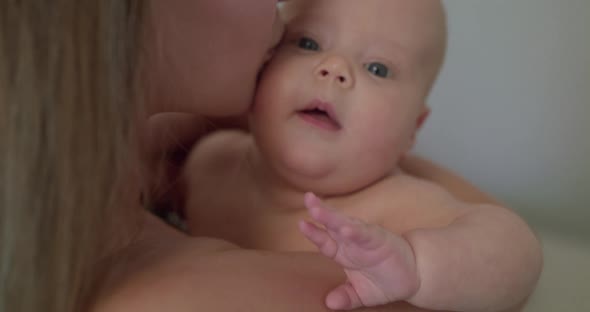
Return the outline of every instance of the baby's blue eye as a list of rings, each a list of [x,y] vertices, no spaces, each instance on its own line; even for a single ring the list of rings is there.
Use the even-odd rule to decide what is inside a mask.
[[[366,65],[365,66],[368,71],[372,74],[379,77],[384,78],[388,77],[389,75],[389,70],[387,66],[381,63],[379,63],[373,62],[375,63],[370,63]]]
[[[315,41],[312,39],[306,37],[302,37],[298,42],[298,45],[301,49],[313,51],[319,51],[320,49],[319,44]]]

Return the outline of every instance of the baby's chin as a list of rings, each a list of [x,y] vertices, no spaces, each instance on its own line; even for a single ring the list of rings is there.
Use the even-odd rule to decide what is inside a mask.
[[[347,194],[358,190],[362,187],[359,180],[347,175],[351,171],[339,167],[333,160],[332,162],[325,159],[314,159],[314,154],[301,154],[293,153],[278,159],[274,159],[273,164],[275,170],[279,176],[295,189],[304,192],[313,192],[321,196],[335,196]]]

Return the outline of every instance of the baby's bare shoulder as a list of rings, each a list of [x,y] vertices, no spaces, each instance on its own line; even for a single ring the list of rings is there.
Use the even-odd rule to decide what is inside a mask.
[[[246,152],[249,145],[252,141],[251,136],[244,131],[219,131],[204,137],[191,152],[185,164],[182,174],[182,184],[184,185],[186,194],[185,210],[189,211],[194,209],[201,210],[206,207],[212,209],[218,206],[221,197],[214,195],[229,189],[239,189],[238,183],[244,179],[237,179],[238,176],[243,175],[241,164],[245,158]]]
[[[216,182],[222,182],[231,174],[235,174],[236,170],[245,156],[247,147],[252,140],[250,135],[245,132],[244,131],[222,131],[216,132],[205,137],[195,146],[188,157],[182,172],[182,177],[188,190],[205,190]]]
[[[398,201],[402,200],[431,201],[457,201],[450,193],[440,186],[432,182],[411,176],[404,173],[399,173],[394,175],[389,176],[372,186],[367,188],[366,192],[374,197],[382,198],[386,200],[393,200]]]
[[[217,169],[220,167],[226,167],[230,161],[234,160],[236,156],[241,154],[245,148],[247,142],[251,141],[251,136],[245,132],[237,130],[226,130],[215,132],[203,138],[198,142],[190,153],[189,157],[186,164],[186,170],[200,172],[203,170]]]

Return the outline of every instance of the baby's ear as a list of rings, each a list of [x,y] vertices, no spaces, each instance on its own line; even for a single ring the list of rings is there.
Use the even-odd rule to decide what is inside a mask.
[[[408,145],[405,152],[404,151],[404,155],[414,147],[416,140],[417,133],[421,128],[429,116],[431,111],[430,107],[428,105],[424,104],[421,112],[417,118],[416,121],[416,126],[409,141],[408,140]]]
[[[426,105],[423,105],[422,111],[418,117],[416,121],[416,131],[420,129],[423,125],[425,121],[426,121],[430,114],[431,110],[429,106],[425,104]]]

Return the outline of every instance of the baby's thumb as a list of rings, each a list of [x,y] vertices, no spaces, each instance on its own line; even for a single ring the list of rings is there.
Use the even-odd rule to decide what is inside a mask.
[[[363,305],[356,291],[349,282],[341,285],[336,288],[329,293],[326,298],[326,303],[327,307],[333,310],[350,310],[358,308],[363,306]]]

